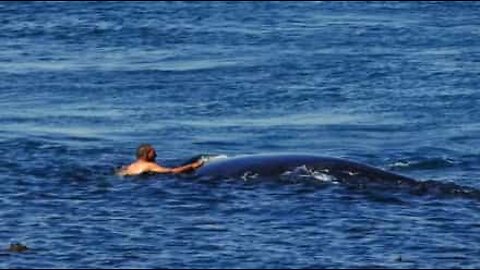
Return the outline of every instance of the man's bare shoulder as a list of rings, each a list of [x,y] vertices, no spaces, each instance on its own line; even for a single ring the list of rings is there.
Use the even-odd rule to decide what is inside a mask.
[[[170,170],[159,165],[154,162],[142,161],[137,161],[129,165],[122,167],[117,173],[118,175],[123,176],[129,176],[138,175],[146,173],[166,173],[170,172]]]
[[[139,161],[135,161],[129,165],[124,166],[116,173],[119,175],[123,176],[138,175],[143,173],[147,170],[148,170],[149,165],[148,162]]]

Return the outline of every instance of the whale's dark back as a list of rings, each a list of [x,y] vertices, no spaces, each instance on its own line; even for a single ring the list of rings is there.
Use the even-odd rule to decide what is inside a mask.
[[[413,181],[415,180],[366,165],[342,159],[302,154],[278,154],[276,155],[248,155],[222,159],[216,160],[206,164],[196,171],[196,175],[202,177],[240,177],[246,173],[255,174],[259,176],[276,176],[302,166],[319,171],[322,171],[335,177],[340,181],[354,176],[359,179],[363,179],[367,178],[372,181]]]
[[[194,173],[194,177],[221,178],[238,178],[248,175],[255,175],[261,177],[276,177],[302,166],[315,171],[324,173],[334,177],[337,182],[343,183],[349,186],[371,187],[374,185],[383,189],[389,187],[404,187],[411,193],[420,195],[425,194],[448,195],[459,196],[480,199],[480,191],[474,188],[461,186],[454,183],[446,183],[435,181],[418,181],[414,179],[367,165],[343,159],[301,154],[283,154],[267,155],[246,155],[228,158],[215,159],[205,164]]]

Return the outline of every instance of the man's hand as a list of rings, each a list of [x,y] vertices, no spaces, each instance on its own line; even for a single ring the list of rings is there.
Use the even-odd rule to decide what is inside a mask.
[[[200,167],[204,164],[204,161],[201,159],[197,160],[194,164],[193,162],[192,167],[194,169],[196,169]]]

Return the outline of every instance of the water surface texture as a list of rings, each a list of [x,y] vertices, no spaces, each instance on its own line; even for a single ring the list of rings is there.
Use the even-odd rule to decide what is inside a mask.
[[[349,185],[295,175],[294,179],[254,179],[250,178],[198,180],[165,175],[122,178],[114,175],[114,169],[133,160],[135,148],[141,143],[152,143],[157,149],[159,162],[170,167],[200,153],[231,156],[268,153],[304,153],[352,160],[426,182],[480,189],[480,4],[476,2],[376,2],[372,3],[350,2],[154,2],[5,2],[0,4],[0,245],[0,268],[355,268],[480,268],[480,199],[387,186]],[[31,248],[23,253],[6,252],[8,245],[17,241]]]

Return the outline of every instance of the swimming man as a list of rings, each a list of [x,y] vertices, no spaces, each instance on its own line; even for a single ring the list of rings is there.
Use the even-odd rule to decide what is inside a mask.
[[[202,160],[198,160],[192,163],[183,166],[172,168],[163,167],[155,162],[156,152],[154,148],[149,144],[142,144],[137,148],[136,155],[137,160],[129,165],[122,167],[116,174],[123,176],[127,176],[138,175],[146,173],[171,173],[175,174],[188,172],[196,169],[202,166],[203,162]]]

